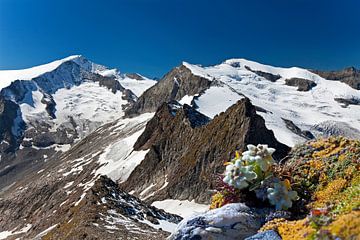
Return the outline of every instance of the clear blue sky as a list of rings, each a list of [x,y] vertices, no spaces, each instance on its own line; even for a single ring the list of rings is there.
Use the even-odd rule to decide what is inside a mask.
[[[206,65],[218,63],[228,58],[239,57],[279,66],[298,66],[322,69],[336,69],[352,65],[360,68],[360,0],[325,1],[321,0],[183,0],[19,0],[0,0],[0,69],[18,69],[40,64],[75,54],[81,54],[98,63],[118,68],[123,72],[138,72],[151,77],[161,76],[184,60],[193,63]]]

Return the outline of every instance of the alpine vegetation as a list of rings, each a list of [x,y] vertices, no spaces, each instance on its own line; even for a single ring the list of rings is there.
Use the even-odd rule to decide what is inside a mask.
[[[231,161],[226,163],[226,169],[224,175],[223,182],[236,190],[234,194],[241,194],[241,191],[255,191],[259,199],[264,199],[264,189],[266,189],[266,197],[271,204],[275,206],[276,210],[286,210],[292,207],[292,203],[298,198],[296,191],[292,191],[290,181],[287,179],[282,180],[276,175],[274,171],[276,164],[272,156],[275,151],[275,148],[270,148],[266,145],[260,144],[256,146],[250,144],[247,146],[248,150],[242,153],[242,157],[237,151],[235,158]]]

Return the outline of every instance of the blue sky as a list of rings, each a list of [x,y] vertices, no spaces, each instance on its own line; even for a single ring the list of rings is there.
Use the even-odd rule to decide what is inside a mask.
[[[0,0],[0,69],[16,69],[30,67],[75,54],[81,54],[98,63],[118,68],[123,72],[138,72],[151,77],[161,76],[183,61],[206,65],[219,63],[228,58],[239,57],[279,66],[300,66],[308,68],[329,69],[338,69],[350,65],[360,67],[360,1],[356,0],[331,1],[311,0],[198,0],[72,0]]]

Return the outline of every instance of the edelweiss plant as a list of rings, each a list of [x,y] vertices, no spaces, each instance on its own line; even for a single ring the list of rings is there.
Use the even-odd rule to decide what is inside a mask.
[[[275,205],[276,210],[283,210],[281,209],[287,210],[287,209],[292,207],[292,201],[297,200],[298,196],[296,191],[291,191],[291,186],[289,180],[284,180],[286,181],[282,181],[275,183],[273,188],[268,188],[267,190],[269,202],[273,205]]]
[[[291,207],[293,201],[297,199],[297,192],[291,190],[291,186],[289,180],[282,181],[278,178],[274,176],[273,167],[276,163],[271,155],[275,152],[275,148],[269,148],[268,145],[264,145],[260,144],[256,146],[251,144],[246,147],[249,149],[240,155],[237,151],[235,158],[230,162],[226,163],[226,169],[224,175],[223,182],[237,190],[243,190],[248,189],[248,191],[257,191],[257,189],[264,191],[264,196],[263,201],[267,198],[272,205],[274,205],[277,210],[287,209]]]
[[[249,182],[257,178],[257,174],[253,171],[253,166],[244,166],[242,160],[238,159],[234,163],[230,163],[226,166],[225,175],[223,181],[229,185],[234,187],[237,189],[243,189],[249,186]]]
[[[247,146],[248,150],[249,151],[245,151],[242,155],[243,155],[242,160],[251,162],[252,163],[256,162],[256,163],[261,169],[264,172],[268,171],[271,166],[275,163],[273,157],[272,159],[272,155],[275,151],[275,148],[268,148],[268,145],[264,145],[258,144],[260,145],[256,146],[250,144],[250,145]]]

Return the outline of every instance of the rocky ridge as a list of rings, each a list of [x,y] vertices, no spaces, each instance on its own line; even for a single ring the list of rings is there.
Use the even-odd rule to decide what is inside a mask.
[[[184,105],[173,114],[168,105],[164,104],[159,108],[154,117],[148,122],[145,130],[134,145],[134,150],[149,150],[143,161],[136,167],[127,180],[122,185],[127,191],[131,191],[137,196],[147,201],[162,200],[169,198],[184,200],[189,199],[194,199],[198,202],[208,203],[209,199],[209,190],[214,189],[214,179],[216,174],[222,171],[224,162],[229,159],[235,150],[244,150],[247,144],[256,144],[264,142],[278,149],[274,157],[279,160],[285,157],[290,148],[278,142],[275,138],[272,131],[265,127],[264,119],[256,113],[255,108],[246,97],[205,125],[193,125],[190,117],[196,113],[200,122],[204,122],[205,117],[190,106]]]

